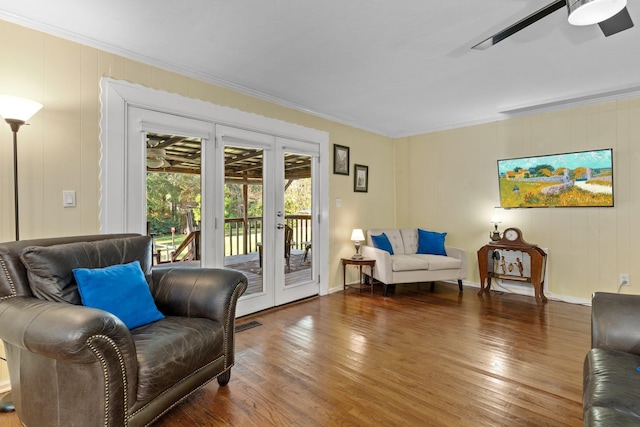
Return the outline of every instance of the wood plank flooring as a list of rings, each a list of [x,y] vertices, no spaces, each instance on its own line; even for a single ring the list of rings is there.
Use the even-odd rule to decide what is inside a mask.
[[[552,301],[540,307],[532,297],[493,293],[478,298],[475,288],[467,288],[460,294],[454,284],[438,283],[432,293],[425,285],[419,295],[415,286],[403,285],[385,299],[377,287],[374,295],[352,289],[239,319],[238,324],[257,319],[262,325],[236,334],[236,361],[228,387],[219,387],[214,380],[163,416],[155,426],[414,426],[582,426],[582,363],[590,344],[590,307]],[[15,414],[0,414],[0,427],[19,425]]]

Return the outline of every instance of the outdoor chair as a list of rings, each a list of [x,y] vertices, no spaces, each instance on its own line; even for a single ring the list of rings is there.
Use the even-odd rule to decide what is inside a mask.
[[[288,225],[284,225],[284,257],[286,262],[287,270],[290,273],[290,267],[291,249],[294,244],[293,239],[293,229]],[[262,268],[262,261],[263,257],[262,242],[257,243],[259,255],[259,267]]]

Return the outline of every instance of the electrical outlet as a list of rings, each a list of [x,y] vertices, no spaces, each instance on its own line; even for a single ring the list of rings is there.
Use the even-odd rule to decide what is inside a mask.
[[[629,274],[625,274],[621,273],[620,275],[619,273],[619,285],[622,286],[629,286],[630,284],[630,279]]]

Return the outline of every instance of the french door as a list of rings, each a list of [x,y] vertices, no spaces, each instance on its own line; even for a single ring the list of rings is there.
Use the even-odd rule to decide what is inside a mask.
[[[229,266],[230,256],[245,257],[246,266],[237,263],[232,267],[245,271],[252,281],[251,291],[241,297],[236,311],[239,316],[317,294],[324,295],[328,293],[328,241],[329,237],[328,180],[329,137],[328,133],[178,95],[103,77],[101,84],[100,232],[105,233],[133,232],[163,235],[155,253],[157,262],[167,262],[193,232],[194,238],[186,252],[191,262],[181,264],[208,267]],[[260,161],[242,169],[240,176],[232,174],[238,163],[248,163],[251,158]],[[235,185],[236,202],[243,206],[235,206],[229,185]],[[165,179],[164,173],[190,174]],[[234,151],[241,156],[233,159]],[[229,214],[232,207],[237,215]]]
[[[319,156],[317,144],[288,139],[218,124],[215,129],[219,155],[225,159],[224,174],[221,169],[216,177],[224,183],[224,194],[225,238],[218,244],[224,247],[224,266],[245,272],[249,280],[249,288],[238,304],[238,315],[243,315],[300,299],[319,293],[319,282],[313,248],[313,230],[318,229],[314,206],[318,196],[313,184]]]

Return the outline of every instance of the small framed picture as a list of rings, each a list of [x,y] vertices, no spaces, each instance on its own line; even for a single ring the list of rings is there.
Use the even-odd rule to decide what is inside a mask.
[[[368,192],[368,166],[354,164],[354,192]]]
[[[334,144],[334,167],[333,174],[349,175],[349,147],[340,145]]]

